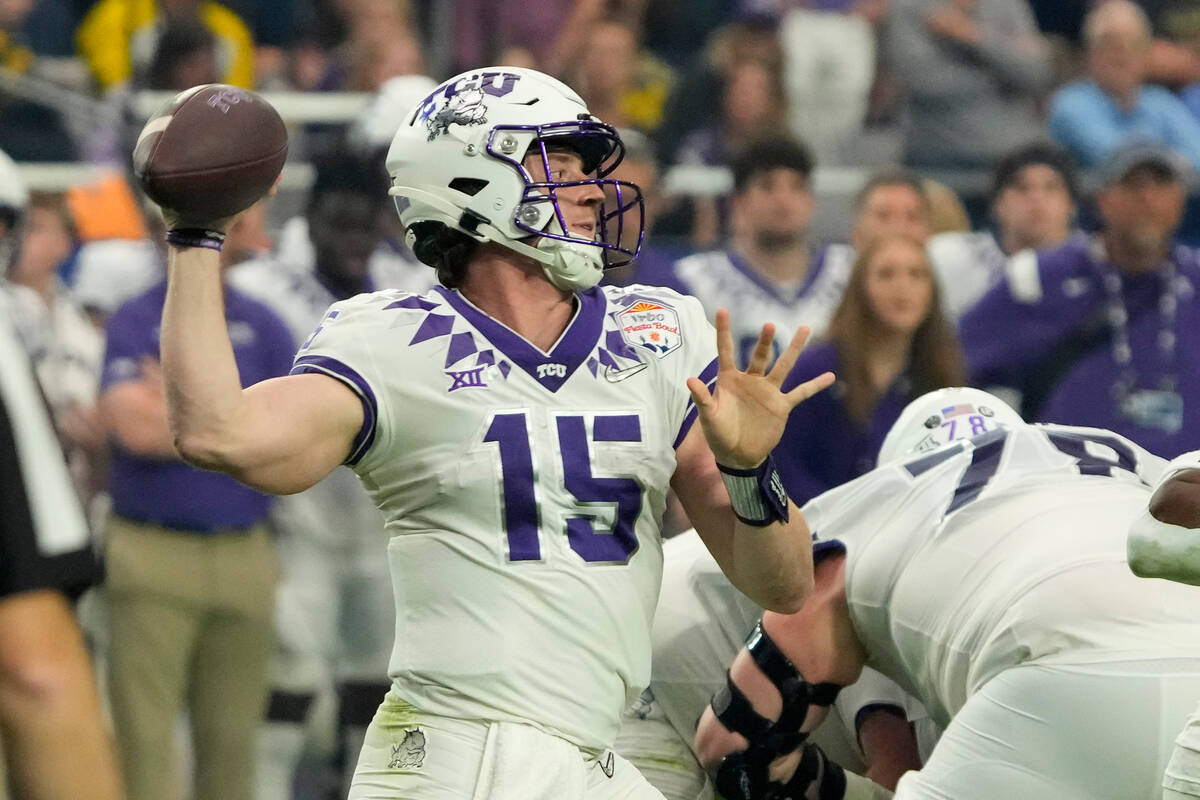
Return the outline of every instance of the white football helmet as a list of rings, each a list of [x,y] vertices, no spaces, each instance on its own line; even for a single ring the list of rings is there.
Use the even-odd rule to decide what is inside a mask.
[[[881,447],[877,462],[881,465],[900,458],[932,450],[950,442],[972,437],[1002,427],[1011,427],[1025,424],[1019,414],[1000,398],[985,391],[967,387],[951,387],[928,392],[909,403],[888,432]]]
[[[584,290],[598,283],[605,268],[620,266],[635,258],[643,237],[644,209],[640,189],[631,183],[606,178],[622,159],[625,150],[615,130],[591,115],[581,98],[564,83],[534,70],[512,67],[493,67],[463,73],[443,83],[409,112],[393,139],[386,161],[398,213],[413,245],[412,224],[438,222],[481,242],[493,241],[539,262],[551,283],[564,290]],[[556,194],[561,188],[596,184],[607,196],[599,211],[597,237],[587,238],[569,233]],[[567,144],[581,155],[586,181],[537,181],[522,163],[528,154],[541,155],[546,176],[551,176],[546,145]]]

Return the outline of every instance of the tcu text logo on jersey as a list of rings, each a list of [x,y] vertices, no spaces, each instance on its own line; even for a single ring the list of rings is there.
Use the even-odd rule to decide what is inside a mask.
[[[537,366],[537,375],[539,379],[549,376],[554,377],[565,377],[567,373],[566,366],[558,363],[550,363],[548,364],[542,364]]]

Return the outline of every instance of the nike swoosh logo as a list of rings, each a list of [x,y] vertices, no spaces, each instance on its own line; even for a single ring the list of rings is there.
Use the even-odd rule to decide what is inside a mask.
[[[606,777],[612,779],[615,765],[614,758],[612,751],[608,751],[605,761],[599,763],[600,766]]]
[[[625,369],[619,370],[615,370],[610,366],[606,366],[604,374],[606,379],[610,382],[615,383],[623,381],[637,374],[649,366],[645,363],[641,363]]]

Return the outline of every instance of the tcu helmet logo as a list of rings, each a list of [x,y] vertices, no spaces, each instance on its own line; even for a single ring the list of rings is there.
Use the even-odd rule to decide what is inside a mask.
[[[537,366],[537,375],[539,379],[544,378],[548,376],[553,377],[566,377],[567,371],[565,365],[557,363],[551,363],[547,364],[542,364]]]
[[[438,88],[423,103],[414,122],[420,122],[426,127],[428,141],[432,141],[440,135],[448,132],[450,124],[479,125],[487,122],[485,96],[503,97],[512,91],[521,76],[511,73],[490,71],[472,75]]]

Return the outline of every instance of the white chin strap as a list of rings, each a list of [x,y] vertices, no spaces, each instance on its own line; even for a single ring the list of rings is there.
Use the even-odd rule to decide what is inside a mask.
[[[509,239],[501,235],[491,239],[539,262],[547,279],[557,288],[564,291],[585,291],[597,285],[603,276],[603,248],[599,245],[565,241],[541,236],[534,247],[523,241]],[[562,229],[557,220],[553,218],[546,227],[547,232],[561,235]]]

